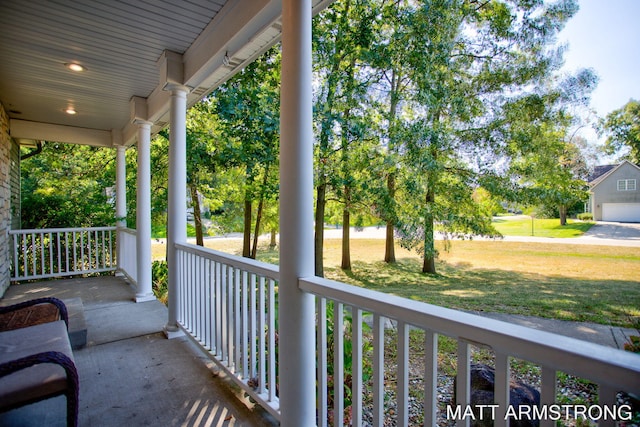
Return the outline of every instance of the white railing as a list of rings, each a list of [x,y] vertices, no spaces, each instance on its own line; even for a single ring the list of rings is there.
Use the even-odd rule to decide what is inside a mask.
[[[137,237],[136,230],[127,228],[119,228],[117,230],[117,245],[118,249],[117,258],[117,270],[125,276],[131,284],[135,286],[137,283]]]
[[[373,426],[382,426],[385,416],[385,401],[395,393],[396,421],[398,426],[414,425],[409,421],[410,380],[409,375],[409,330],[415,328],[424,331],[424,368],[422,386],[418,393],[423,396],[424,419],[422,426],[437,426],[438,334],[457,339],[457,382],[456,401],[463,409],[470,405],[470,373],[471,347],[489,348],[494,352],[495,370],[495,401],[500,407],[495,409],[495,426],[507,426],[507,419],[515,419],[514,412],[509,412],[510,359],[515,358],[532,362],[542,366],[541,405],[555,405],[557,372],[562,372],[595,382],[599,385],[599,404],[601,410],[606,404],[609,409],[617,404],[616,396],[619,391],[639,393],[640,387],[640,356],[627,352],[487,318],[314,277],[300,280],[300,288],[319,297],[317,307],[318,329],[318,426],[327,426],[330,411],[335,425],[343,425],[345,360],[350,360],[351,405],[350,412],[353,426],[362,426],[363,402],[363,313],[373,316],[373,342],[371,402]],[[396,321],[397,341],[393,344],[397,357],[393,365],[397,366],[396,372],[389,373],[389,378],[396,377],[395,385],[385,381],[384,340],[384,327],[386,320]],[[333,408],[327,406],[328,363],[333,363]],[[352,354],[344,354],[345,330],[350,331]],[[554,414],[541,421],[540,426],[555,426]],[[458,416],[457,426],[466,426],[471,417]],[[615,425],[615,420],[603,418],[599,425]],[[351,317],[350,328],[345,328],[345,312]],[[327,337],[327,328],[322,325],[332,325],[333,337]],[[327,316],[327,305],[332,306],[333,316]],[[334,354],[333,360],[327,359],[327,349]]]
[[[177,244],[179,264],[178,295],[178,323],[236,383],[275,417],[280,419],[277,385],[277,303],[275,290],[279,275],[277,267],[250,259],[232,256],[198,246]]]
[[[13,251],[11,271],[11,279],[16,281],[112,271],[116,269],[116,264],[114,255],[115,245],[114,235],[115,227],[94,227],[92,228],[69,228],[30,230],[11,230]]]
[[[300,289],[317,296],[317,384],[318,426],[361,425],[384,426],[391,400],[395,403],[395,426],[415,425],[416,420],[409,417],[409,402],[413,394],[422,396],[420,424],[431,427],[438,425],[438,335],[447,336],[457,341],[457,380],[456,403],[462,407],[470,404],[470,371],[472,348],[487,348],[492,351],[495,365],[496,426],[507,426],[510,364],[515,358],[541,365],[541,404],[553,405],[556,400],[557,373],[561,372],[599,383],[599,405],[614,406],[618,391],[638,392],[640,388],[640,357],[631,353],[478,316],[314,277],[299,280]],[[182,327],[235,382],[278,419],[280,419],[277,386],[277,267],[195,246],[179,244],[178,321]],[[424,369],[418,382],[409,376],[410,351],[409,338],[411,329],[420,330],[424,337]],[[395,325],[396,341],[386,344],[387,351],[392,347],[396,360],[385,360],[385,326],[390,321]],[[470,418],[461,417],[455,422],[459,426],[468,425]],[[551,418],[541,421],[541,426],[553,426],[555,421]],[[364,316],[372,318],[372,328],[364,327]],[[614,421],[607,419],[598,425],[615,425]],[[386,366],[396,366],[395,372],[385,372]],[[342,384],[352,384],[349,390]]]

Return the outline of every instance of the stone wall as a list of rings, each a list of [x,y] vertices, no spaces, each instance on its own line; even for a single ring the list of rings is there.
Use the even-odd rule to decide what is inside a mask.
[[[15,144],[12,140],[9,134],[9,119],[4,107],[0,103],[0,296],[2,296],[8,287],[10,280],[10,242],[8,233],[11,228],[12,217],[11,212],[11,194],[12,148]]]
[[[11,141],[10,159],[11,163],[10,170],[10,184],[11,196],[10,201],[11,229],[16,230],[21,229],[21,174],[20,151],[20,145],[14,140]]]

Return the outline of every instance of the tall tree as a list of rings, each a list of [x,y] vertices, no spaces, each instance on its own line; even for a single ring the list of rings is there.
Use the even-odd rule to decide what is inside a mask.
[[[403,184],[407,206],[403,207],[404,214],[399,219],[402,244],[412,248],[418,248],[423,255],[423,272],[434,273],[436,252],[434,242],[436,223],[445,234],[494,234],[491,224],[470,213],[474,205],[455,201],[472,200],[471,194],[479,182],[495,176],[493,164],[501,151],[500,141],[495,136],[497,128],[509,126],[502,112],[506,105],[534,90],[559,67],[559,52],[553,48],[554,37],[577,8],[573,1],[565,1],[549,4],[511,0],[496,0],[484,2],[466,1],[433,0],[418,2],[401,2],[405,39],[403,48],[415,94],[401,106],[403,110],[401,128],[404,136],[400,150],[408,181]]]
[[[235,76],[215,92],[215,111],[220,123],[223,139],[226,139],[221,157],[227,159],[227,164],[242,167],[244,171],[243,224],[243,257],[255,257],[257,249],[257,237],[260,233],[264,204],[269,200],[275,200],[277,188],[276,178],[279,140],[279,106],[280,50],[275,46]],[[253,223],[253,202],[257,202],[257,214]],[[252,225],[254,238],[252,242]]]
[[[415,86],[411,78],[411,65],[406,61],[408,44],[411,43],[411,34],[408,30],[411,11],[405,2],[382,2],[376,23],[377,37],[370,56],[371,67],[382,76],[373,89],[381,94],[377,107],[381,110],[382,122],[380,128],[380,133],[384,146],[380,152],[383,158],[380,171],[384,184],[379,186],[376,192],[376,204],[377,212],[386,224],[386,232],[384,262],[395,263],[395,228],[398,224],[398,207],[396,201],[397,181],[399,172],[398,167],[402,150],[403,132],[401,115],[406,111],[410,99],[414,96]]]
[[[355,189],[354,177],[350,152],[361,139],[361,126],[363,114],[360,109],[363,104],[362,99],[366,94],[367,83],[362,81],[360,77],[364,53],[370,42],[372,34],[371,24],[372,10],[369,0],[346,0],[334,4],[314,20],[314,47],[316,75],[320,90],[316,93],[314,110],[317,124],[318,142],[315,148],[316,163],[315,260],[315,274],[320,277],[324,275],[323,257],[324,227],[327,201],[330,192],[343,203],[343,251],[342,268],[350,268],[349,241],[350,215],[354,205]]]
[[[601,122],[601,132],[607,135],[605,150],[606,154],[612,154],[623,153],[623,158],[635,163],[640,163],[640,102],[631,98],[629,102],[619,109],[615,110],[607,115]]]

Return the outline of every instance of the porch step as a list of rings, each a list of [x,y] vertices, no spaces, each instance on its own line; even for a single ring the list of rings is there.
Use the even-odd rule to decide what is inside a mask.
[[[70,342],[73,349],[79,349],[84,347],[87,342],[87,327],[84,312],[83,302],[81,298],[70,298],[68,299],[63,299],[68,311],[69,321],[69,330],[68,330]]]

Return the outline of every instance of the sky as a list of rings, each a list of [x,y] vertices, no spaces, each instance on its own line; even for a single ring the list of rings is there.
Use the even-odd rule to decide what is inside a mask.
[[[565,71],[574,71],[581,68],[593,68],[599,77],[598,87],[591,94],[591,106],[600,117],[620,108],[632,98],[640,101],[640,0],[578,0],[580,9],[568,22],[558,37],[558,42],[568,44],[565,54]],[[582,135],[589,140],[598,139],[594,132],[587,130]]]

